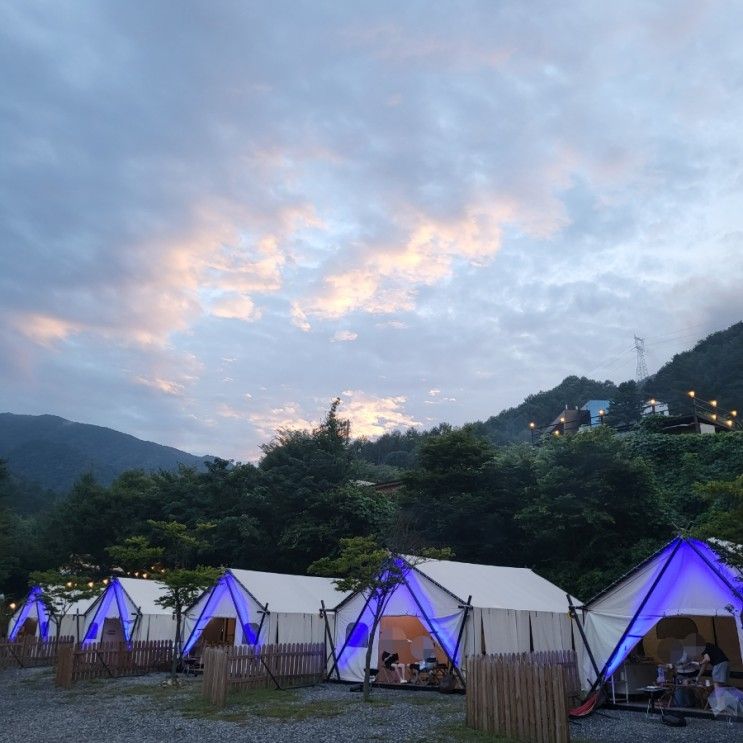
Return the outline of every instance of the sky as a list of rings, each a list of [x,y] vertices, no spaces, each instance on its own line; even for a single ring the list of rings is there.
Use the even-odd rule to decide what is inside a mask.
[[[645,338],[649,372],[708,334],[743,318],[743,6],[736,2],[546,2],[472,1],[277,2],[162,0],[118,2],[0,1],[0,411],[54,415],[110,427],[199,454],[253,461],[278,428],[312,427],[338,395],[356,436],[486,418],[573,374],[620,381],[635,376],[634,333]]]

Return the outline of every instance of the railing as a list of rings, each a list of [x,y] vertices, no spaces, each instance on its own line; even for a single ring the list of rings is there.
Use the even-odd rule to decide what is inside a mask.
[[[21,668],[47,666],[55,665],[58,649],[72,645],[74,638],[70,636],[63,636],[59,638],[44,640],[34,637],[26,637],[16,640],[0,640],[0,670],[11,668]]]
[[[228,688],[283,688],[319,683],[325,677],[325,646],[321,643],[306,644],[287,644],[259,646],[205,647],[203,658],[203,696],[217,706],[224,706]]]
[[[572,651],[542,652],[468,657],[466,662],[467,678],[466,722],[469,727],[485,732],[531,743],[570,743],[568,712],[572,697],[579,692],[576,654]]]
[[[77,645],[69,645],[60,649],[57,660],[55,683],[62,688],[70,688],[75,681],[99,678],[113,678],[127,676],[144,675],[151,672],[170,670],[173,656],[173,643],[169,641],[137,641],[129,644],[121,642],[105,643],[92,643]]]

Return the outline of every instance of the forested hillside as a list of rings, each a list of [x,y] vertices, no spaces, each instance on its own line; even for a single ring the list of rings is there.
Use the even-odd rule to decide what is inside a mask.
[[[636,398],[635,405],[638,416],[641,400],[653,397],[669,403],[673,414],[687,414],[690,409],[688,390],[693,389],[704,399],[719,399],[726,408],[743,408],[743,321],[705,338],[692,349],[677,355],[635,391],[632,381],[617,385],[608,380],[602,382],[583,377],[569,376],[554,388],[531,395],[516,407],[507,409],[485,420],[468,423],[469,428],[495,445],[530,441],[529,423],[533,421],[541,426],[550,423],[566,407],[579,407],[591,399],[615,400],[618,396],[624,404],[628,393]],[[359,442],[359,456],[374,464],[406,468],[414,465],[417,448],[429,434],[441,430],[441,425],[430,432],[412,431],[386,434],[374,441]]]
[[[31,491],[29,484],[34,483],[41,491],[48,490],[59,493],[68,491],[83,473],[91,473],[101,484],[109,484],[123,472],[134,468],[152,472],[160,470],[175,471],[181,464],[203,469],[205,459],[173,448],[142,440],[108,428],[74,422],[52,415],[31,416],[2,413],[0,417],[0,458],[6,461],[10,473],[26,483],[18,486]]]
[[[203,537],[189,562],[304,573],[311,563],[335,552],[342,537],[372,536],[385,546],[402,535],[418,546],[449,547],[458,560],[530,567],[584,600],[680,531],[743,542],[743,430],[710,435],[657,433],[651,419],[624,428],[620,434],[607,424],[575,436],[548,437],[537,445],[503,441],[531,418],[550,418],[552,405],[580,404],[584,397],[614,397],[632,407],[639,393],[631,383],[618,386],[571,376],[556,389],[530,397],[523,405],[483,422],[456,428],[443,424],[430,431],[390,434],[374,442],[353,440],[335,402],[322,425],[311,431],[283,432],[265,446],[259,464],[234,464],[221,460],[171,471],[146,472],[147,459],[111,480],[109,474],[86,473],[54,501],[39,500],[33,513],[17,481],[0,465],[0,590],[16,596],[24,592],[30,571],[83,565],[100,578],[117,566],[108,549],[132,537],[155,539],[155,524],[173,522]],[[741,378],[740,324],[670,361],[653,380],[657,390],[688,390],[692,383],[702,394],[714,394],[736,406],[740,380],[728,376],[681,377],[701,369],[693,354],[705,359],[704,368],[720,367],[725,358]],[[401,479],[401,489],[382,492],[362,482]],[[67,445],[76,447],[85,436],[71,435]]]
[[[310,432],[286,432],[265,447],[261,463],[232,465],[219,459],[202,472],[187,468],[175,473],[128,472],[105,486],[86,474],[67,495],[50,509],[25,518],[2,505],[8,479],[0,481],[0,590],[21,594],[31,570],[83,563],[101,577],[116,567],[107,548],[133,537],[152,538],[155,522],[176,522],[206,537],[191,562],[303,573],[314,560],[334,553],[342,537],[370,535],[387,545],[394,535],[405,534],[417,545],[451,548],[458,560],[530,567],[582,598],[586,598],[680,531],[711,533],[732,537],[743,528],[735,514],[743,499],[743,432],[702,435],[673,436],[640,430],[621,436],[606,426],[573,437],[551,438],[541,446],[518,444],[496,447],[470,429],[441,429],[421,441],[415,467],[403,474],[404,488],[395,492],[381,492],[357,482],[368,463],[361,461],[334,408],[323,425]]]

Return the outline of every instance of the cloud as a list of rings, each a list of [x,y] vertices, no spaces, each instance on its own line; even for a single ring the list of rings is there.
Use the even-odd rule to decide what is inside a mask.
[[[247,4],[187,5],[178,14],[167,4],[0,3],[0,99],[0,406],[20,412],[53,412],[199,451],[245,458],[280,426],[312,427],[339,391],[352,390],[343,405],[365,435],[446,418],[454,424],[490,415],[574,372],[624,379],[633,376],[632,333],[644,333],[655,365],[710,331],[741,318],[743,304],[733,278],[742,274],[743,105],[735,72],[743,66],[739,10],[720,2],[573,4],[540,3],[528,14],[519,2],[448,4],[373,2],[326,5],[302,1],[257,13]],[[675,339],[651,348],[652,337]],[[715,266],[714,292],[705,284]]]
[[[407,398],[401,395],[386,397],[381,397],[365,393],[359,390],[346,390],[341,395],[342,404],[340,412],[343,417],[350,420],[352,433],[356,437],[366,437],[373,438],[394,430],[412,428],[420,425],[419,421],[405,412],[404,407]]]

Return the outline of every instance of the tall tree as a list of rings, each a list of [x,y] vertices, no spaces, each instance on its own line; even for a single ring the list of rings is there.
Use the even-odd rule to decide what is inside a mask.
[[[529,565],[557,583],[584,599],[637,562],[638,554],[647,553],[671,536],[673,529],[661,506],[653,474],[645,461],[633,454],[622,438],[606,427],[576,435],[552,440],[540,448],[536,456],[534,486],[526,490],[524,507],[515,515],[524,532],[529,548]]]

